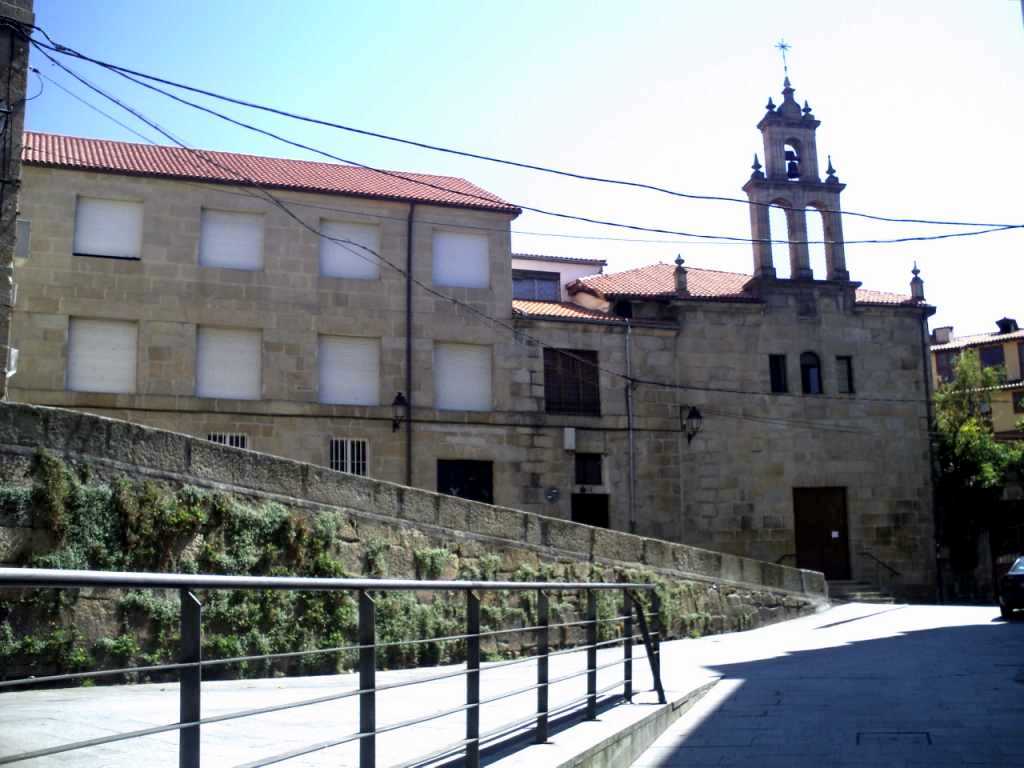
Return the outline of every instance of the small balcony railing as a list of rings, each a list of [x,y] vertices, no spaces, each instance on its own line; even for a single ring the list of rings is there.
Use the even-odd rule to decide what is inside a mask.
[[[588,720],[596,718],[600,698],[620,688],[622,701],[633,701],[634,641],[642,641],[659,702],[666,703],[660,672],[659,633],[649,626],[659,620],[657,596],[651,583],[443,581],[268,577],[104,572],[0,567],[0,588],[111,589],[174,589],[180,593],[180,645],[178,662],[15,679],[0,681],[0,696],[18,687],[56,685],[83,680],[137,674],[176,673],[180,681],[178,722],[61,744],[14,754],[0,754],[1,766],[177,730],[179,768],[199,768],[201,761],[200,737],[202,726],[328,702],[358,697],[359,731],[339,734],[321,742],[246,763],[246,768],[257,768],[358,741],[360,768],[376,767],[379,735],[465,712],[465,739],[416,758],[418,763],[463,757],[465,766],[479,768],[482,747],[532,730],[535,743],[548,741],[552,718],[583,712]],[[267,590],[354,592],[358,605],[358,642],[341,647],[214,659],[202,658],[202,607],[194,592],[201,590]],[[358,688],[309,699],[202,717],[202,672],[207,668],[253,661],[342,652],[357,654]],[[465,595],[465,633],[384,643],[377,640],[374,594],[382,591],[461,592]],[[383,684],[376,683],[377,651],[391,646],[462,641],[465,645],[465,668],[424,677]],[[376,696],[379,692],[461,676],[466,679],[465,703],[405,720],[378,726]],[[536,594],[535,625],[481,631],[481,594],[504,590]],[[481,733],[480,712],[484,705],[536,691],[536,712],[530,716]],[[536,662],[536,682],[486,698],[480,698],[480,679],[489,669]],[[516,633],[533,638],[535,653],[481,667],[481,639]],[[551,623],[549,593],[575,592],[586,596],[586,618],[576,621]],[[556,707],[549,707],[549,687],[586,675],[586,693]],[[586,653],[586,669],[550,678],[549,659],[557,655]],[[551,630],[578,626],[586,632],[584,644],[551,651]],[[598,618],[598,592],[610,590],[622,593],[618,616]],[[598,689],[598,671],[622,665],[622,678]],[[598,650],[621,645],[622,657],[614,661],[598,665]],[[598,642],[601,624],[622,627],[615,638]]]

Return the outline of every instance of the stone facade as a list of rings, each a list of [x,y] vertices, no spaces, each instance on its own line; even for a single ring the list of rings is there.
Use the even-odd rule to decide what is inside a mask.
[[[637,301],[631,322],[608,312],[565,316],[513,313],[509,213],[417,204],[413,216],[413,339],[406,340],[405,279],[385,264],[377,281],[332,279],[318,274],[318,238],[271,205],[228,185],[30,165],[25,168],[24,216],[32,221],[32,253],[19,270],[20,289],[14,324],[15,344],[28,351],[11,390],[13,399],[87,411],[200,436],[216,431],[247,433],[251,449],[324,466],[332,436],[368,440],[370,477],[435,490],[440,458],[492,461],[494,503],[557,518],[570,519],[575,496],[607,496],[609,527],[770,561],[797,557],[794,488],[838,488],[846,500],[851,577],[873,579],[876,557],[901,571],[897,591],[924,598],[931,593],[934,571],[924,322],[931,309],[921,302],[862,302],[846,276],[841,247],[830,248],[831,279],[775,280],[768,254],[755,247],[759,276],[747,282],[743,301],[700,295],[684,287],[679,295]],[[138,388],[134,394],[75,393],[65,385],[69,318],[122,318],[139,323]],[[197,325],[257,329],[262,333],[262,397],[258,400],[211,400],[195,396]],[[343,406],[318,403],[318,334],[338,334],[381,339],[379,406]],[[79,194],[145,202],[142,259],[128,261],[72,256],[75,206]],[[432,351],[438,341],[485,345],[492,350],[492,409],[485,412],[435,409]],[[292,191],[278,194],[311,227],[324,219],[379,223],[383,259],[405,267],[408,203]],[[197,260],[201,209],[259,211],[265,216],[264,268],[257,272],[199,266]],[[546,412],[543,346],[598,353],[601,415],[559,415]],[[457,228],[488,233],[491,288],[435,288],[469,306],[460,306],[431,292],[433,232]],[[809,350],[820,356],[824,395],[799,395],[800,355]],[[602,455],[602,483],[580,487],[575,474],[575,453]],[[786,354],[790,392],[771,395],[768,355]],[[411,399],[412,431],[393,430],[391,399],[400,390]],[[852,359],[857,393],[838,394],[836,356]],[[694,405],[703,413],[703,431],[690,441],[679,418]],[[572,300],[607,311],[609,304],[580,293]],[[405,353],[412,343],[411,393],[406,385]],[[412,463],[407,476],[406,435],[412,434]],[[567,430],[575,430],[575,449],[566,451]]]

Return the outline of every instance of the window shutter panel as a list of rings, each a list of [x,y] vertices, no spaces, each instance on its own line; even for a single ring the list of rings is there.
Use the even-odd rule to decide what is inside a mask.
[[[83,197],[77,199],[73,250],[75,254],[127,258],[139,258],[141,254],[143,207],[142,203]]]
[[[321,336],[320,340],[319,361],[320,379],[319,396],[320,402],[335,404],[380,405],[380,341],[375,339]]]
[[[69,324],[68,361],[66,385],[69,390],[91,392],[132,393],[136,391],[138,327],[134,322],[110,320],[98,320],[71,318]]]
[[[262,214],[244,213],[209,210],[203,209],[201,213],[201,226],[199,252],[199,265],[205,266],[257,271],[263,269],[264,218]]]
[[[492,371],[491,348],[486,346],[459,344],[436,344],[434,354],[435,408],[447,410],[488,411],[492,408]]]
[[[379,261],[374,253],[380,254],[380,227],[376,225],[325,221],[321,221],[320,232],[327,237],[320,237],[320,272],[322,276],[372,280],[379,279]],[[335,242],[327,238],[333,238],[357,244]]]
[[[262,334],[258,330],[199,327],[197,337],[197,368],[196,393],[200,398],[261,399],[261,356]]]
[[[441,231],[437,231],[433,237],[433,284],[457,287],[486,288],[490,287],[490,269],[488,245],[488,239],[486,235]]]

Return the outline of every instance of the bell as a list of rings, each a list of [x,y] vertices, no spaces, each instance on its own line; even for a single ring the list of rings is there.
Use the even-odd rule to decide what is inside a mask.
[[[787,178],[792,179],[799,179],[800,175],[799,164],[795,161],[788,161],[787,164]]]
[[[791,150],[785,150],[785,161],[798,161],[799,159],[795,151]]]

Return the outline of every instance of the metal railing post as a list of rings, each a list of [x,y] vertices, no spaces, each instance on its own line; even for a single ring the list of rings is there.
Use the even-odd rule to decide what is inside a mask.
[[[663,704],[667,703],[662,684],[660,672],[660,662],[658,648],[649,630],[646,615],[646,605],[641,601],[634,598],[633,603],[644,643],[652,675],[655,688],[658,694],[659,702]],[[652,602],[656,607],[658,604],[652,591]]]
[[[597,650],[596,645],[598,641],[597,608],[597,595],[595,589],[587,589],[587,631],[586,635],[587,651],[587,719],[592,720],[596,719],[597,715],[596,707],[597,703]]]
[[[663,614],[661,600],[656,589],[650,591],[652,609],[654,616],[653,624],[654,628],[653,645],[654,651],[656,683],[660,692],[662,690],[661,673],[661,657],[660,653],[662,640],[665,634],[666,628],[663,619]]]
[[[537,720],[535,740],[538,744],[546,743],[549,735],[549,723],[548,719],[549,703],[549,633],[550,613],[549,599],[547,593],[543,590],[538,590],[537,611],[537,686]]]
[[[479,768],[480,764],[480,642],[480,601],[478,595],[471,589],[467,589],[466,618],[466,632],[468,636],[466,642],[466,662],[467,666],[466,681],[466,735],[465,762],[466,768]]]
[[[376,660],[375,635],[375,603],[366,590],[358,590],[359,680],[359,716],[360,722],[359,731],[362,736],[360,740],[360,768],[375,768],[376,760],[375,672]]]
[[[198,664],[201,660],[201,605],[196,597],[188,589],[181,589],[180,594],[180,632],[181,636],[180,663],[192,663],[196,666],[183,668],[180,674],[180,692],[179,713],[180,723],[197,722],[201,716],[201,668]],[[200,768],[200,726],[195,725],[179,729],[179,768]]]
[[[634,632],[632,615],[633,609],[631,596],[628,590],[624,588],[622,605],[623,625],[623,634],[624,638],[623,645],[624,664],[623,679],[625,701],[632,702],[633,690],[632,658],[633,654],[633,636]]]

